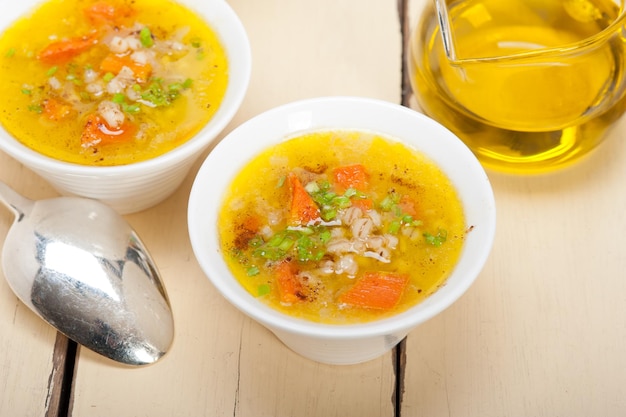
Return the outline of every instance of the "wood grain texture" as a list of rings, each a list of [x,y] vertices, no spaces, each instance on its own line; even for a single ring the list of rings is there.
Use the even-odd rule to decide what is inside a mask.
[[[84,349],[80,351],[76,372],[71,415],[84,417],[97,416],[255,416],[394,416],[394,355],[390,353],[365,364],[344,367],[323,365],[302,358],[285,347],[271,333],[238,312],[221,297],[202,273],[191,250],[186,228],[186,205],[195,169],[175,195],[157,207],[127,217],[151,252],[162,273],[174,310],[176,333],[173,349],[157,364],[145,368],[129,369],[117,366]],[[242,20],[250,38],[253,58],[253,69],[250,87],[241,109],[224,133],[253,116],[275,106],[299,99],[328,95],[352,95],[372,97],[399,103],[401,98],[401,36],[396,3],[385,0],[372,1],[364,8],[359,0],[336,1],[274,0],[255,1],[231,0],[231,4]]]

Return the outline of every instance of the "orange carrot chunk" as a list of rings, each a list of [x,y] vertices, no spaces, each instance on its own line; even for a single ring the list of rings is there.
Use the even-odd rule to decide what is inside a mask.
[[[366,271],[353,287],[339,296],[339,302],[358,307],[382,310],[387,310],[392,308],[397,305],[409,281],[409,275],[389,272],[371,271]]]
[[[43,109],[43,114],[49,119],[55,121],[59,121],[67,118],[73,115],[74,113],[73,107],[54,98],[48,98],[43,101],[42,105]]]
[[[84,36],[60,40],[51,43],[42,50],[38,56],[39,60],[46,64],[52,65],[65,63],[84,52],[97,43],[96,35],[92,34]]]
[[[373,200],[368,198],[352,198],[351,201],[351,205],[360,209],[364,213],[369,210],[373,207]]]
[[[99,1],[87,7],[83,10],[85,16],[91,24],[99,26],[107,24],[112,25],[118,23],[121,19],[129,17],[133,15],[133,10],[129,6],[121,5],[117,5],[104,1]]]
[[[136,126],[129,121],[125,121],[117,128],[111,128],[102,117],[96,114],[90,114],[87,118],[81,137],[81,143],[83,147],[89,147],[101,144],[102,145],[129,141],[133,139],[137,130]]]
[[[344,189],[353,188],[360,191],[364,191],[368,188],[369,175],[365,167],[360,164],[353,164],[355,165],[350,165],[338,167],[333,170],[333,178],[335,185],[336,185]]]
[[[297,279],[295,267],[290,261],[283,261],[275,266],[280,300],[280,301],[287,304],[291,304],[298,301],[300,298],[299,296],[302,292],[302,285],[298,279]]]
[[[418,213],[418,206],[416,202],[408,195],[402,195],[399,202],[399,206],[403,213],[406,214],[410,215],[415,217]]]
[[[298,178],[294,173],[289,173],[288,178],[291,190],[291,194],[290,219],[292,224],[305,224],[320,218],[320,211],[318,207],[306,190]]]
[[[100,64],[100,70],[104,73],[110,73],[117,75],[122,69],[125,66],[132,70],[138,82],[146,82],[150,75],[152,70],[151,64],[142,65],[135,62],[131,59],[129,55],[121,56],[114,54],[108,54]]]

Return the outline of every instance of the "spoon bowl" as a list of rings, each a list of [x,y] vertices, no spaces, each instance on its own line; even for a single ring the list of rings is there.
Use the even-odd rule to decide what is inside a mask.
[[[129,365],[144,365],[154,363],[166,353],[172,342],[174,332],[173,317],[168,297],[157,268],[149,253],[135,232],[122,216],[108,206],[95,200],[76,197],[61,197],[35,201],[27,199],[0,182],[0,199],[16,216],[7,235],[2,252],[2,264],[5,278],[18,298],[38,315],[72,340],[110,359]]]

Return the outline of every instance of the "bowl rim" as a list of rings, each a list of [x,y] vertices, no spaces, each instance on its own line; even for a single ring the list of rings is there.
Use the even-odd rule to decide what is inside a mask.
[[[190,9],[205,19],[220,41],[227,55],[229,78],[227,88],[218,110],[194,137],[165,153],[150,159],[122,165],[106,166],[96,166],[84,165],[62,161],[42,154],[22,144],[0,125],[0,149],[20,162],[34,169],[51,172],[62,172],[67,175],[86,176],[94,175],[105,176],[122,176],[131,173],[156,171],[162,164],[171,165],[179,163],[191,155],[200,153],[225,129],[239,110],[247,92],[251,76],[252,58],[250,43],[245,27],[234,10],[226,1],[178,0],[170,0]],[[20,8],[19,16],[26,14],[46,0],[27,0],[25,6],[15,6]],[[0,25],[0,34],[5,30],[12,20],[10,19],[5,25]]]
[[[475,280],[484,266],[490,253],[495,236],[496,217],[494,196],[487,174],[474,155],[464,143],[450,131],[432,119],[410,108],[382,100],[364,97],[344,96],[329,96],[306,99],[284,104],[259,114],[240,125],[224,137],[204,160],[194,180],[189,197],[188,208],[188,230],[193,252],[205,275],[222,296],[243,313],[271,329],[318,338],[335,339],[350,339],[386,335],[408,331],[446,309],[465,293]],[[440,154],[454,154],[462,163],[462,173],[453,178],[443,169],[458,189],[458,179],[475,184],[479,209],[473,216],[482,216],[480,226],[469,233],[459,261],[467,270],[453,289],[445,284],[423,301],[405,311],[384,319],[360,324],[325,324],[292,317],[273,309],[247,292],[234,278],[223,260],[217,237],[209,238],[214,245],[207,245],[207,237],[201,233],[204,226],[211,227],[207,222],[217,222],[217,215],[223,195],[224,189],[218,189],[219,195],[208,196],[207,185],[214,185],[215,180],[208,180],[213,174],[229,164],[236,166],[229,168],[235,175],[242,165],[261,150],[304,131],[349,129],[354,130],[371,130],[362,127],[374,123],[383,126],[403,123],[405,127],[412,122],[429,131],[436,132],[444,144],[438,147]],[[331,119],[366,109],[378,119],[374,121],[370,120],[359,126],[324,126],[318,116],[335,112]],[[245,142],[248,135],[258,135],[264,128],[270,130],[253,147],[242,150],[241,142]],[[244,153],[246,158],[237,164],[230,164],[225,157],[230,152]],[[411,139],[389,133],[389,129],[379,128],[377,132],[407,144]],[[217,181],[226,186],[231,182],[232,175],[225,175]],[[460,275],[456,266],[445,283]],[[310,127],[302,130],[308,112]],[[461,198],[464,206],[469,198],[466,192]],[[468,260],[467,250],[472,250],[474,258]],[[417,148],[437,162],[431,153]],[[212,202],[213,210],[207,211],[207,204]],[[225,273],[227,278],[219,277]]]

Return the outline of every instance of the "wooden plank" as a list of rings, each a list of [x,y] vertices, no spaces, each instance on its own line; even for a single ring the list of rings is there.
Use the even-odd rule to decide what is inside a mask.
[[[445,312],[411,333],[407,340],[407,359],[405,389],[401,415],[466,417],[473,416],[620,416],[626,414],[626,357],[623,349],[626,344],[625,306],[626,302],[626,258],[623,253],[626,242],[626,195],[623,184],[626,173],[626,144],[622,137],[626,129],[626,120],[618,123],[609,139],[591,156],[573,167],[550,175],[535,177],[516,177],[489,173],[494,189],[498,206],[498,229],[492,256],[476,283],[462,299]],[[413,24],[424,1],[410,0]]]
[[[200,271],[192,253],[186,231],[186,203],[192,180],[191,175],[175,195],[157,207],[128,217],[152,253],[161,271],[172,302],[176,323],[176,335],[173,349],[163,360],[150,367],[135,369],[121,368],[83,349],[77,366],[71,414],[83,417],[109,415],[192,416],[206,415],[217,416],[390,416],[394,415],[394,355],[390,353],[376,360],[364,364],[344,367],[323,365],[309,361],[291,352],[266,330],[242,315],[221,298]],[[243,106],[228,130],[264,110],[294,100],[325,95],[355,95],[373,97],[399,103],[401,94],[401,40],[396,3],[383,0],[369,2],[367,8],[358,0],[335,1],[275,0],[256,1],[232,0],[231,4],[247,28],[253,52],[253,71],[250,88]]]
[[[16,297],[8,285],[0,267],[0,416],[56,416],[59,407],[60,391],[64,367],[64,351],[68,340],[61,336],[57,339],[57,331],[38,317]],[[37,199],[56,196],[55,192],[40,178],[23,167],[4,153],[0,152],[0,181],[4,182],[28,198]],[[0,204],[0,242],[4,242],[4,238],[13,222],[13,214]],[[54,355],[56,345],[58,355]]]

